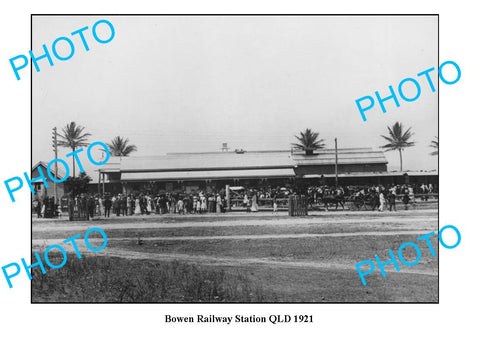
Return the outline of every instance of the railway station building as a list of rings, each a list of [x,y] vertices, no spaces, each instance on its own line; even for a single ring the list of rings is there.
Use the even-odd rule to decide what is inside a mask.
[[[334,185],[336,156],[334,149],[321,149],[308,156],[302,151],[283,150],[257,151],[236,150],[232,151],[176,153],[169,153],[165,155],[145,157],[111,157],[108,163],[100,167],[98,188],[100,193],[111,192],[122,192],[127,194],[138,190],[163,191],[178,191],[217,190],[227,185],[251,187],[266,186],[281,186],[301,180],[316,185]],[[424,180],[426,184],[435,181],[436,174],[417,173],[412,176],[404,173],[395,173],[387,172],[387,162],[383,151],[370,148],[345,148],[337,150],[337,168],[339,185],[378,183],[391,184],[402,184],[406,181]],[[435,182],[438,184],[438,175]]]

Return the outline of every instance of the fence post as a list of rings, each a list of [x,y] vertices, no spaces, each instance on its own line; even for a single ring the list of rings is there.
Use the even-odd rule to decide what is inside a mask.
[[[304,195],[290,195],[289,198],[289,215],[292,216],[301,216],[308,215],[308,206],[307,208],[308,201]]]

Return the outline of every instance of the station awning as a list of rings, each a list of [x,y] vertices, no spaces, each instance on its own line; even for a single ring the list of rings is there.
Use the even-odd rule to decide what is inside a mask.
[[[339,173],[338,176],[339,178],[348,177],[348,178],[353,177],[400,177],[406,174],[410,176],[434,176],[438,175],[438,171],[427,171],[423,172],[419,171],[408,171],[404,172],[366,172],[344,173]],[[307,174],[302,176],[302,178],[321,178],[322,174]],[[335,177],[335,174],[324,174],[323,177],[326,178],[330,178]]]
[[[295,171],[291,168],[284,168],[280,169],[257,169],[235,170],[224,170],[202,171],[181,171],[159,172],[143,172],[121,173],[121,181],[153,181],[157,180],[161,181],[176,180],[197,180],[240,179],[269,178],[286,178],[295,177]]]

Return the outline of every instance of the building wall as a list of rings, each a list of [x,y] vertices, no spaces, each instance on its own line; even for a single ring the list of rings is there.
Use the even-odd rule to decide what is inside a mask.
[[[48,188],[46,188],[43,181],[41,180],[31,183],[35,190],[35,194],[32,196],[32,200],[39,199],[43,200],[46,196],[50,197],[54,197],[54,183],[50,179],[47,174],[47,169],[41,166],[42,171],[45,176],[47,180]],[[60,199],[64,194],[64,183],[57,183],[57,198]],[[31,177],[32,179],[40,176],[38,168],[32,169]]]
[[[378,164],[345,164],[347,165],[339,164],[338,167],[338,173],[343,173],[366,172],[387,172],[387,165],[384,163],[380,163]],[[295,168],[295,173],[299,176],[315,174],[335,174],[335,165],[300,165]]]

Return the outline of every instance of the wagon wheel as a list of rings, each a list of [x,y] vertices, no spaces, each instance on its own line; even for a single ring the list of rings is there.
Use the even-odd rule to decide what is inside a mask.
[[[361,210],[365,205],[365,201],[359,198],[355,198],[354,203],[355,206],[357,210]]]
[[[345,203],[345,205],[349,210],[353,211],[358,210],[358,209],[353,201],[349,201]]]

